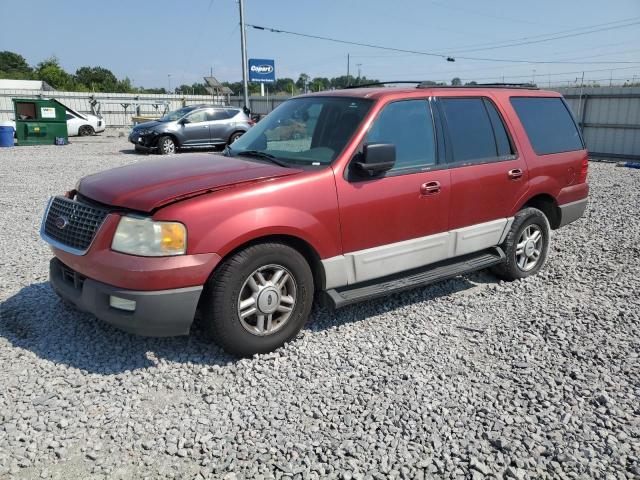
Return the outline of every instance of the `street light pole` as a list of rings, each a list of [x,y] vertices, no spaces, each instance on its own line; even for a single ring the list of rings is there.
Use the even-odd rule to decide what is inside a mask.
[[[247,110],[249,107],[248,81],[247,70],[247,66],[248,64],[246,46],[246,36],[244,18],[244,0],[238,0],[239,6],[240,27],[241,33],[241,45],[242,67],[243,87],[244,105]]]

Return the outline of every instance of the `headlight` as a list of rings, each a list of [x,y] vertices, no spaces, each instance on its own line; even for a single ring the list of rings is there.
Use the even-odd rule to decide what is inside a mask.
[[[140,130],[135,130],[131,133],[133,133],[140,136],[144,136],[152,133],[152,130],[146,129],[138,129]]]
[[[142,218],[130,216],[123,216],[120,220],[113,239],[111,248],[115,251],[128,254],[143,256],[172,256],[185,254],[187,242],[186,229],[183,224],[176,222],[170,222],[154,221],[148,218]]]

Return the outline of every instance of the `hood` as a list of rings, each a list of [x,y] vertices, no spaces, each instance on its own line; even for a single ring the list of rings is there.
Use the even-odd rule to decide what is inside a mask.
[[[167,122],[161,122],[153,120],[154,121],[149,121],[136,124],[133,130],[148,129],[152,129],[152,128],[165,123]]]
[[[260,181],[300,173],[299,169],[287,168],[242,158],[208,154],[184,154],[141,162],[109,170],[88,176],[82,179],[76,189],[83,195],[101,203],[140,211],[149,212],[171,202],[243,183]]]

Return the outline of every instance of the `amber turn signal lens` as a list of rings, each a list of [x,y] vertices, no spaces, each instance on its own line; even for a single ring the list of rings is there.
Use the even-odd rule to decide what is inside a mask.
[[[161,223],[161,248],[168,253],[181,252],[185,252],[185,242],[186,238],[184,226],[178,223]]]

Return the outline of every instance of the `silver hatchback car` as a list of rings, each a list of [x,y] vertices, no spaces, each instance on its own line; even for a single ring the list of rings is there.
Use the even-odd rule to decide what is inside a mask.
[[[248,130],[254,123],[242,109],[235,107],[225,107],[210,105],[190,105],[169,113],[155,121],[146,122],[136,125],[132,130],[129,136],[129,141],[134,144],[137,151],[167,154],[175,153],[179,149],[188,149],[229,145]]]

